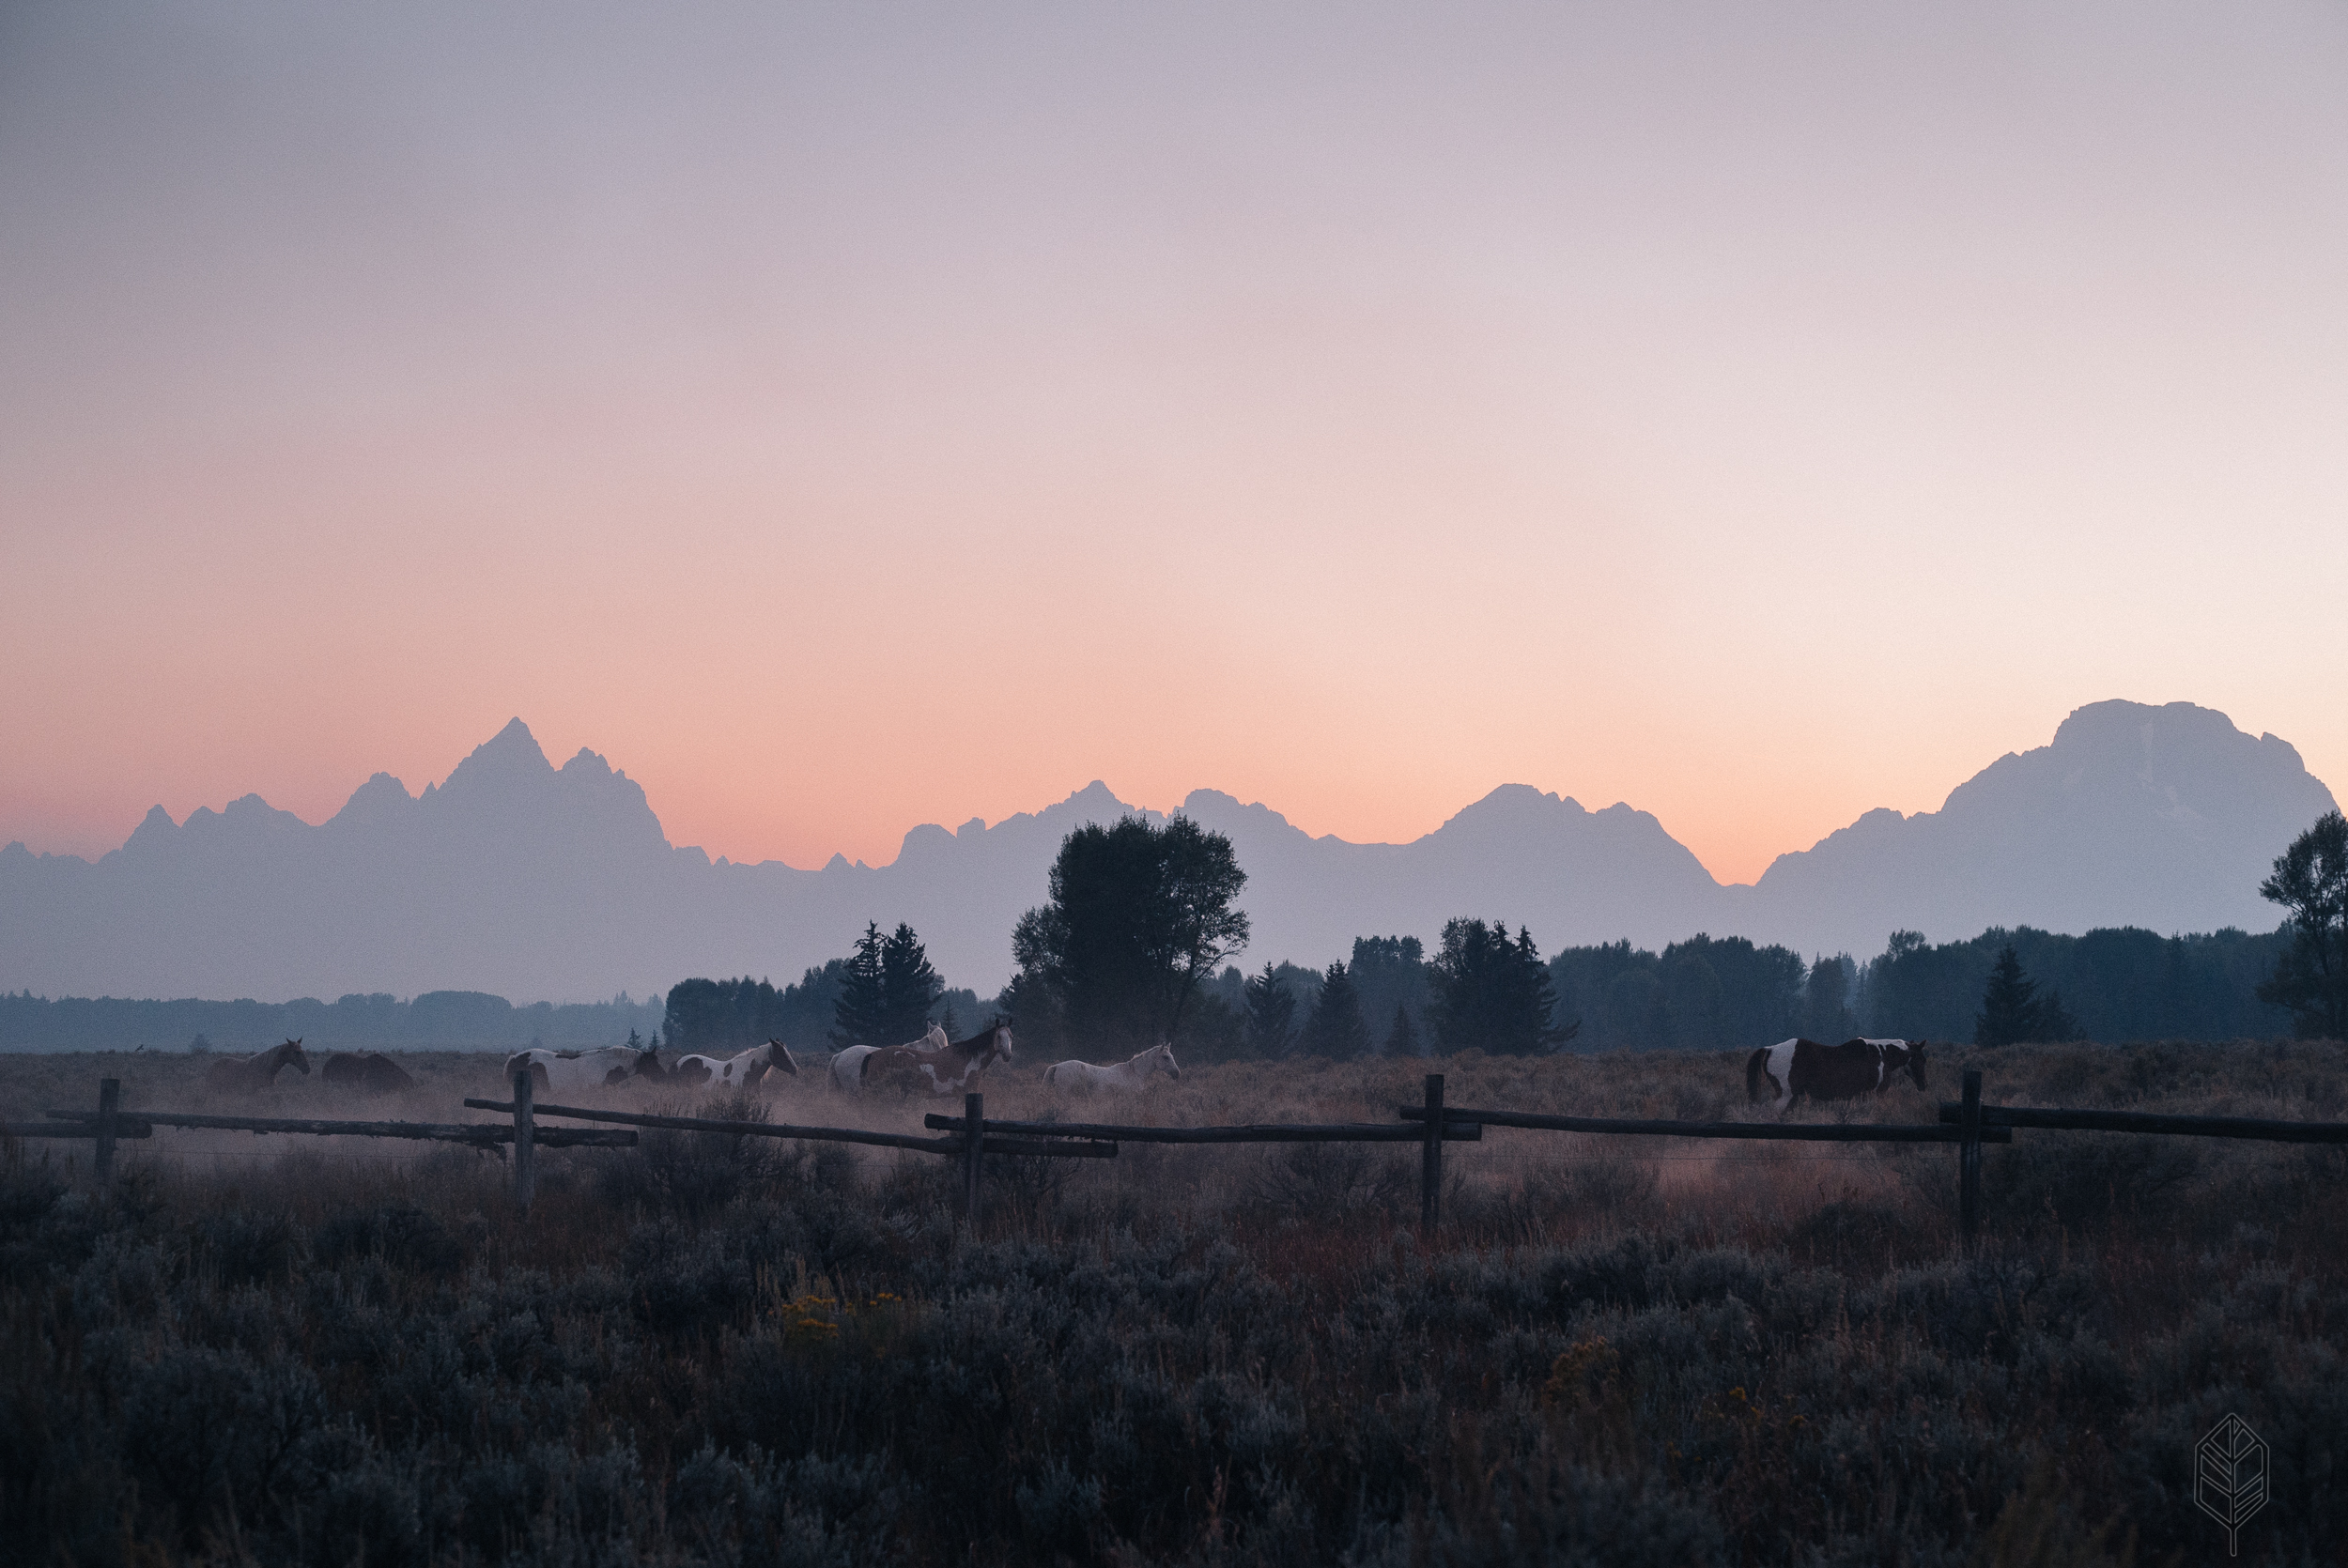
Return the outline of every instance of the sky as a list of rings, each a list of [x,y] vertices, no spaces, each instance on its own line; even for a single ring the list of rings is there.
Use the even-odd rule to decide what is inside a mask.
[[[518,715],[557,761],[584,745],[642,781],[672,840],[745,860],[887,862],[910,825],[1031,811],[1097,778],[1148,807],[1213,787],[1354,841],[1412,839],[1504,781],[1650,810],[1722,881],[1744,881],[1875,806],[1916,811],[2091,700],[2194,701],[2289,739],[2335,789],[2347,785],[2348,11],[2333,4],[1178,6],[17,4],[0,8],[0,841],[91,855],[116,847],[153,804],[179,816],[250,792],[318,822],[378,768],[419,790]]]

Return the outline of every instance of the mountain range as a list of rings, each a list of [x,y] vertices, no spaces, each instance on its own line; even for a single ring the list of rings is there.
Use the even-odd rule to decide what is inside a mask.
[[[788,976],[845,951],[867,919],[914,924],[948,979],[988,992],[1009,976],[1012,925],[1045,896],[1048,867],[1068,831],[1133,810],[1098,781],[1033,814],[910,830],[888,866],[738,864],[671,844],[641,786],[585,748],[557,769],[518,717],[420,795],[378,773],[329,822],[314,826],[252,794],[176,822],[158,806],[118,849],[96,860],[0,849],[0,989],[66,994],[260,996],[473,989],[515,996],[574,999],[655,990],[690,975]],[[1254,923],[1249,957],[1323,964],[1362,934],[1418,934],[1431,945],[1447,917],[1472,914],[1529,927],[1542,949],[1624,938],[1650,947],[1700,931],[1865,956],[1901,927],[1952,939],[2000,923],[2068,931],[2127,924],[2166,931],[2271,927],[2279,913],[2255,895],[2271,859],[2335,801],[2286,741],[2243,733],[2222,714],[2186,703],[2104,701],[2076,710],[2046,746],[2002,757],[1955,789],[1939,812],[1871,811],[1808,850],[1781,855],[1753,885],[1722,885],[1651,815],[1620,803],[1597,810],[1522,784],[1505,784],[1410,844],[1357,844],[1305,833],[1266,806],[1199,789],[1179,809],[1231,839],[1249,881],[1241,901]]]

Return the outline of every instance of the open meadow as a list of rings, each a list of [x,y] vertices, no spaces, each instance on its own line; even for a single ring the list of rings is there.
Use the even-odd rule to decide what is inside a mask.
[[[2215,1561],[2226,1541],[2193,1503],[2194,1444],[2233,1413],[2270,1445],[2268,1501],[2240,1534],[2242,1562],[2337,1562],[2348,1528],[2348,1154],[2324,1146],[2029,1130],[1985,1151],[1985,1244],[1970,1261],[1955,1247],[1956,1154],[1950,1146],[1674,1142],[1488,1129],[1481,1144],[1449,1144],[1442,1234],[1420,1241],[1416,1145],[1123,1146],[1116,1161],[989,1160],[984,1235],[962,1233],[954,1162],[917,1153],[648,1131],[638,1149],[541,1151],[536,1207],[516,1212],[503,1154],[437,1145],[165,1129],[123,1145],[112,1191],[89,1188],[86,1144],[9,1145],[0,1181],[0,1559],[12,1562],[618,1563],[1113,1562],[2068,1564]],[[1451,1104],[1600,1115],[1749,1119],[1741,1055],[1661,1053],[1504,1058],[1224,1064],[1126,1099],[1056,1097],[1030,1062],[986,1076],[988,1116],[1166,1123],[1390,1120],[1437,1068]],[[2303,1042],[1934,1050],[1933,1084],[1797,1116],[1924,1122],[1975,1064],[1990,1101],[2333,1120],[2348,1115],[2348,1048]],[[208,1099],[200,1056],[145,1053],[0,1056],[0,1118],[95,1107],[100,1077],[122,1079],[125,1107],[461,1122],[465,1096],[504,1097],[497,1055],[404,1055],[414,1090],[363,1099],[289,1074],[261,1096]],[[541,1099],[907,1131],[960,1098],[842,1097],[815,1069],[719,1100],[645,1084]]]

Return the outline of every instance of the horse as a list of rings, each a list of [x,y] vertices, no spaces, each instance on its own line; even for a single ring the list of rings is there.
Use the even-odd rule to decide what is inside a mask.
[[[1099,1066],[1078,1059],[1065,1060],[1044,1068],[1043,1081],[1047,1086],[1073,1091],[1108,1090],[1132,1091],[1146,1088],[1156,1071],[1179,1082],[1182,1072],[1167,1042],[1163,1042],[1116,1065]]]
[[[320,1077],[326,1084],[355,1088],[363,1093],[379,1094],[404,1091],[415,1086],[412,1077],[381,1053],[339,1053],[328,1056],[321,1067]]]
[[[1805,1095],[1815,1100],[1847,1099],[1887,1088],[1895,1073],[1905,1070],[1920,1091],[1927,1087],[1925,1040],[1860,1038],[1831,1046],[1797,1037],[1755,1051],[1749,1057],[1746,1074],[1749,1100],[1756,1101],[1769,1094],[1781,1113]]]
[[[667,1078],[655,1051],[622,1045],[588,1051],[563,1051],[536,1048],[515,1053],[505,1060],[503,1074],[508,1084],[517,1073],[529,1070],[535,1091],[567,1090],[618,1085],[636,1076],[660,1082]]]
[[[290,1065],[305,1076],[312,1070],[301,1038],[294,1038],[248,1057],[216,1060],[208,1066],[204,1082],[209,1090],[226,1093],[256,1093],[271,1086],[277,1074]]]
[[[863,1045],[854,1045],[843,1048],[831,1057],[828,1068],[834,1087],[845,1091],[856,1091],[862,1085],[865,1064],[873,1056],[886,1050],[919,1052],[940,1052],[949,1048],[950,1042],[941,1026],[933,1021],[921,1039],[902,1046],[890,1048]]]
[[[669,1081],[683,1085],[715,1084],[721,1087],[745,1089],[755,1086],[771,1068],[796,1077],[799,1068],[787,1047],[778,1038],[727,1059],[691,1053],[678,1058],[669,1073]]]
[[[1007,1021],[998,1020],[979,1034],[939,1049],[920,1050],[906,1046],[886,1048],[862,1056],[856,1065],[857,1087],[886,1083],[908,1094],[925,1086],[937,1095],[970,1089],[985,1067],[997,1060],[1009,1064],[1013,1061],[1012,1031]]]

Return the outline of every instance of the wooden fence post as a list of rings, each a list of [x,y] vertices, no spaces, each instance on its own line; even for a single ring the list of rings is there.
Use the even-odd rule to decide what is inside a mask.
[[[983,1133],[982,1093],[965,1094],[964,1168],[966,1226],[975,1237],[979,1229],[981,1217]]]
[[[1422,1203],[1421,1232],[1423,1240],[1433,1241],[1439,1224],[1444,1123],[1443,1115],[1444,1074],[1431,1073],[1425,1076],[1425,1122],[1422,1157]]]
[[[1962,1078],[1962,1099],[1959,1122],[1960,1195],[1960,1226],[1963,1248],[1970,1255],[1976,1243],[1981,1198],[1981,1109],[1982,1071],[1977,1068],[1966,1068]]]
[[[101,1080],[99,1108],[97,1118],[93,1170],[95,1179],[101,1187],[111,1182],[116,1145],[116,1120],[121,1085],[118,1079],[109,1077]]]
[[[534,1198],[534,1141],[533,1080],[531,1070],[526,1069],[516,1074],[513,1081],[515,1134],[514,1146],[514,1178],[516,1201],[526,1217]]]

